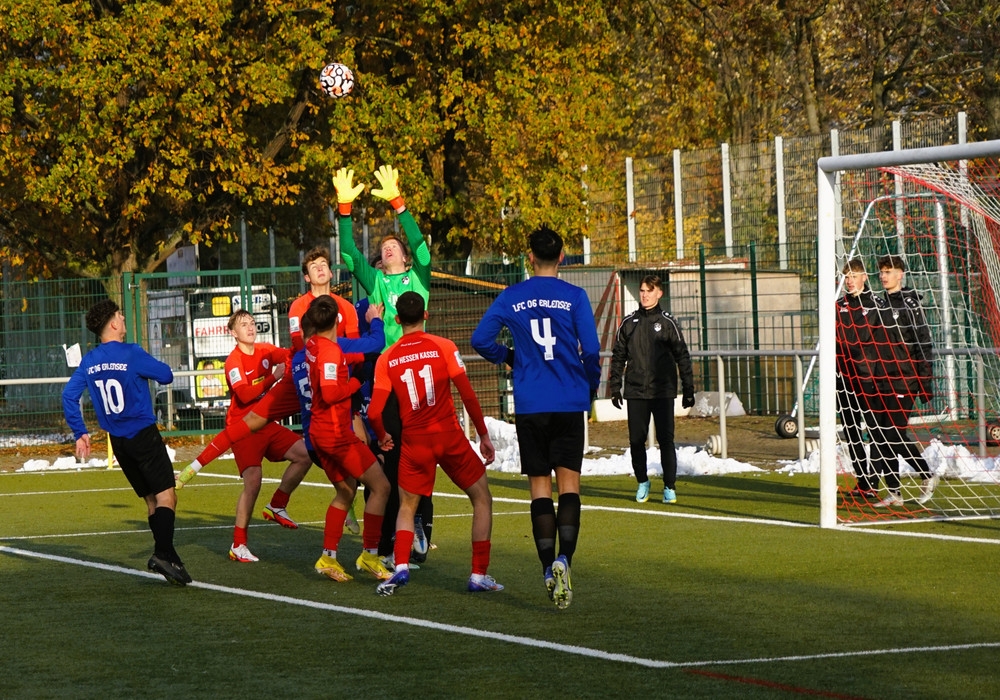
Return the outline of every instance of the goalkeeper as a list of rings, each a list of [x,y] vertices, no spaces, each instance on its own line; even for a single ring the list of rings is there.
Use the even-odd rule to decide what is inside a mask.
[[[431,258],[428,246],[412,214],[408,211],[398,186],[399,172],[388,165],[381,165],[374,174],[380,186],[371,190],[372,195],[389,203],[396,214],[406,237],[406,246],[396,234],[385,235],[380,242],[380,267],[373,266],[358,249],[354,240],[351,215],[353,202],[364,189],[364,184],[353,184],[354,171],[343,167],[334,174],[334,185],[337,191],[341,256],[346,266],[366,291],[373,304],[384,304],[386,350],[403,335],[403,329],[397,319],[396,301],[405,292],[416,292],[428,303],[431,277]],[[383,468],[392,486],[378,555],[385,557],[392,555],[396,515],[400,506],[396,478],[400,456],[401,428],[398,405],[391,400],[382,415],[385,430],[393,439],[393,448],[383,454]],[[433,505],[430,497],[423,497],[417,511],[421,526],[416,533],[413,561],[419,563],[425,559],[432,531]],[[407,246],[413,257],[407,255]]]

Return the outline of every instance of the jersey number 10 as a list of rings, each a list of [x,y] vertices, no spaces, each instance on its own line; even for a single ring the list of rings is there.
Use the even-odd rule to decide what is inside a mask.
[[[115,379],[111,379],[106,381],[100,380],[94,382],[100,393],[105,414],[119,414],[123,411],[125,406],[124,393],[121,385],[119,381]]]

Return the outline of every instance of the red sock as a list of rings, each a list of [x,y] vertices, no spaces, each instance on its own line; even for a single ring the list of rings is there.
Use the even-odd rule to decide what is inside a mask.
[[[490,562],[491,542],[489,539],[484,541],[472,541],[472,574],[486,574]]]
[[[369,550],[377,550],[381,537],[381,533],[384,516],[381,514],[376,515],[365,510],[362,536],[364,549]]]
[[[336,551],[343,533],[345,520],[347,516],[347,511],[336,507],[331,504],[327,510],[325,520],[325,526],[323,540],[323,548]]]
[[[203,466],[205,466],[229,449],[233,443],[251,434],[252,431],[249,425],[243,420],[238,420],[216,435],[205,449],[200,453],[196,459]]]
[[[236,547],[247,544],[247,528],[238,526],[234,527],[233,542],[233,546]]]
[[[394,550],[394,560],[396,565],[405,564],[409,564],[411,551],[414,538],[414,531],[397,530],[395,535]]]
[[[286,493],[279,488],[275,491],[270,500],[269,505],[274,509],[284,509],[287,505],[291,494]]]

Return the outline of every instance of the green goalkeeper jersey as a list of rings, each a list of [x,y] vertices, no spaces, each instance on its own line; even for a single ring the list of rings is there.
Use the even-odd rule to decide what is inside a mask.
[[[431,273],[431,261],[429,249],[412,214],[404,210],[399,217],[411,254],[411,267],[403,273],[387,274],[382,270],[373,267],[358,249],[353,237],[353,224],[350,216],[340,216],[340,246],[341,256],[345,264],[367,293],[372,303],[385,305],[384,313],[386,349],[402,336],[402,329],[396,321],[396,301],[401,294],[407,291],[417,292],[428,302]]]

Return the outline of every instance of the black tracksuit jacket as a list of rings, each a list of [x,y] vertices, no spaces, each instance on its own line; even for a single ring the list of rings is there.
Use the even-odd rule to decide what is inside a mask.
[[[658,306],[648,310],[641,308],[625,317],[618,330],[612,356],[609,384],[612,393],[620,389],[624,374],[624,388],[622,395],[624,399],[655,399],[676,397],[679,372],[683,395],[694,396],[693,370],[689,352],[680,327],[671,315]]]

